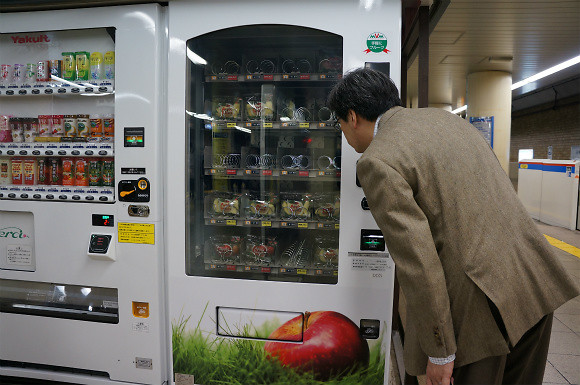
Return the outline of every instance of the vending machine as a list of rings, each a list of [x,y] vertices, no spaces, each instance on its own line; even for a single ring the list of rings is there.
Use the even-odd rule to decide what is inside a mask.
[[[178,384],[320,384],[384,384],[388,377],[394,266],[377,225],[373,221],[361,188],[357,184],[355,168],[358,156],[343,138],[326,100],[330,90],[345,72],[364,65],[388,73],[399,85],[401,9],[400,1],[235,1],[169,2],[169,53],[168,102],[166,244],[169,315],[173,380]]]
[[[168,379],[163,266],[163,219],[162,128],[165,124],[166,29],[165,13],[159,5],[147,5],[22,13],[0,13],[0,375],[89,384],[127,383],[162,384]]]

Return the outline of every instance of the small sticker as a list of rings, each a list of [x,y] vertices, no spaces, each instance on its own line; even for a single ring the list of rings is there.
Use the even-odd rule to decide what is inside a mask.
[[[10,265],[15,265],[28,266],[32,265],[32,247],[25,245],[7,245],[7,263]]]
[[[143,302],[139,302],[133,301],[132,304],[133,315],[136,317],[143,318],[148,318],[149,316],[149,303]]]
[[[142,321],[138,321],[133,323],[132,328],[133,331],[138,332],[148,333],[150,332],[150,328],[148,323]]]
[[[352,270],[359,271],[369,271],[375,273],[379,272],[383,272],[391,268],[391,264],[390,259],[388,253],[375,253],[353,252],[348,252],[348,256],[351,257],[351,266]],[[381,278],[384,276],[382,274],[373,275],[373,278]]]
[[[155,244],[155,224],[130,223],[118,223],[118,241],[121,243],[150,244]]]
[[[144,358],[136,357],[135,360],[136,368],[141,369],[147,369],[152,370],[152,359],[148,358]]]
[[[195,385],[194,375],[187,374],[175,373],[175,385]]]
[[[383,33],[379,32],[372,32],[368,37],[366,42],[367,48],[364,52],[368,54],[369,52],[378,53],[382,52],[387,53],[391,52],[387,48],[387,38]]]

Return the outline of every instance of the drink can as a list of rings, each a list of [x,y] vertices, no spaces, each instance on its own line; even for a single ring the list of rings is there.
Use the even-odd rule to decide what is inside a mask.
[[[11,164],[12,176],[12,184],[17,185],[22,185],[23,183],[23,166],[24,162],[22,158],[12,158]]]
[[[40,185],[49,185],[50,183],[50,170],[48,158],[42,157],[38,157],[37,160],[37,184]]]
[[[55,77],[62,78],[62,60],[50,60],[50,64],[49,62],[51,80],[53,76]],[[55,80],[59,80],[57,79],[52,79]]]
[[[64,79],[70,81],[76,81],[76,60],[74,52],[62,52],[63,60],[63,66],[62,70]]]
[[[23,129],[24,141],[27,142],[34,142],[38,134],[38,123],[34,124],[33,125],[34,119],[32,118],[24,118],[22,119],[23,125]]]
[[[23,118],[11,118],[9,124],[11,128],[12,140],[12,142],[24,142],[24,141]]]
[[[13,68],[12,79],[12,83],[16,84],[17,85],[22,85],[23,83],[24,78],[26,70],[26,66],[23,64],[14,64]]]
[[[8,64],[1,64],[0,67],[0,85],[7,85],[9,84],[11,80],[12,70],[12,65]]]
[[[65,186],[73,186],[74,184],[75,176],[74,159],[72,158],[62,158],[62,185]]]
[[[115,124],[114,115],[110,114],[104,116],[103,121],[103,128],[104,136],[107,137],[114,137],[114,128]]]
[[[90,76],[91,80],[98,80],[103,78],[104,68],[104,59],[102,53],[98,52],[93,52],[90,56]]]
[[[51,136],[51,116],[49,115],[40,115],[38,116],[39,126],[39,131],[38,136],[41,137],[47,137]]]
[[[88,162],[88,170],[89,186],[102,186],[102,161],[97,158],[91,158]]]
[[[76,80],[89,80],[90,66],[90,56],[89,52],[84,51],[75,52],[76,64]]]
[[[51,125],[51,136],[53,136],[60,137],[65,136],[64,115],[51,115],[53,116],[48,116],[50,117]]]
[[[88,137],[90,133],[90,122],[89,115],[82,114],[78,114],[80,115],[77,115],[77,136],[82,137]]]
[[[83,158],[75,158],[75,164],[74,168],[75,172],[75,186],[89,186],[89,175],[88,173],[89,169],[87,159]]]
[[[64,115],[63,119],[64,125],[64,136],[67,137],[75,137],[77,134],[77,116],[75,115]]]
[[[11,160],[9,157],[2,157],[4,158],[0,158],[0,185],[8,185],[12,183],[12,179]]]
[[[92,115],[90,119],[90,136],[93,137],[101,137],[103,134],[103,123],[101,117],[98,115]]]
[[[38,82],[46,82],[50,80],[50,63],[48,60],[38,61],[37,67],[36,80]]]
[[[35,158],[25,158],[23,164],[23,184],[28,185],[35,185],[37,181],[37,162]]]
[[[59,158],[49,158],[48,162],[49,168],[49,184],[52,185],[62,185],[62,168],[61,159]]]
[[[102,160],[102,185],[105,186],[110,187],[114,187],[114,162],[111,158],[107,158]]]
[[[37,69],[37,65],[33,63],[28,63],[26,66],[25,81],[24,79],[25,84],[30,85],[32,85],[36,83]]]
[[[105,79],[107,79],[111,80],[115,79],[115,52],[113,51],[109,51],[105,53],[104,58],[104,63]]]

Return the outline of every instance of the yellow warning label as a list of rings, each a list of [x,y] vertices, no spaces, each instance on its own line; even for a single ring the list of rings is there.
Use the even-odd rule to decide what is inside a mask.
[[[154,224],[128,223],[118,223],[118,241],[121,243],[151,244],[155,244],[155,231]]]

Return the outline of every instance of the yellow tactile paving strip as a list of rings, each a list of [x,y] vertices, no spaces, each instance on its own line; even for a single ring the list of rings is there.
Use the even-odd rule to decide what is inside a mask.
[[[580,248],[570,245],[562,241],[544,234],[549,243],[555,247],[560,249],[579,258],[580,258]]]

